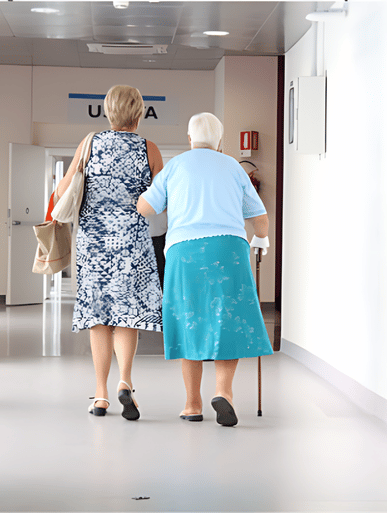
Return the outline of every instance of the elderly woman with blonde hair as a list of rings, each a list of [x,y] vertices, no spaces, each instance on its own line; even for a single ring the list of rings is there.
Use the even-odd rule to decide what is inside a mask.
[[[161,306],[162,296],[153,246],[149,233],[149,222],[135,210],[139,195],[146,190],[163,165],[161,155],[156,145],[135,134],[145,110],[142,97],[138,89],[125,85],[118,85],[111,88],[105,97],[104,110],[112,128],[94,135],[91,152],[85,171],[85,191],[79,217],[79,228],[77,238],[77,294],[73,318],[73,332],[89,328],[92,353],[96,376],[96,391],[93,403],[89,406],[89,412],[98,416],[104,416],[109,405],[107,383],[113,351],[117,357],[120,373],[118,388],[118,398],[123,406],[122,416],[128,420],[136,420],[140,416],[138,405],[133,396],[131,372],[138,341],[138,329],[156,331],[162,331]],[[81,142],[67,173],[58,186],[58,195],[63,196],[76,170],[82,147]]]
[[[188,421],[203,421],[201,390],[203,361],[214,360],[216,372],[216,391],[211,403],[216,413],[217,423],[226,426],[235,426],[238,421],[233,404],[232,383],[239,359],[273,354],[272,348],[264,325],[250,264],[250,248],[246,238],[245,219],[253,223],[256,241],[264,246],[268,231],[268,218],[263,204],[251,183],[247,174],[236,160],[219,152],[223,131],[223,125],[212,113],[194,115],[189,121],[188,132],[191,150],[173,158],[155,178],[150,188],[140,196],[137,207],[139,212],[145,216],[161,212],[167,207],[168,227],[166,239],[166,262],[163,303],[164,347],[166,359],[182,359],[182,370],[187,396],[185,408],[179,416]]]

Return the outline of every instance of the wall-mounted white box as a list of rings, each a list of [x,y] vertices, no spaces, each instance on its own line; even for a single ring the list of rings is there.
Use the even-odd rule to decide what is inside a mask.
[[[326,152],[326,77],[298,77],[298,99],[297,132],[297,152],[305,154],[322,154]]]

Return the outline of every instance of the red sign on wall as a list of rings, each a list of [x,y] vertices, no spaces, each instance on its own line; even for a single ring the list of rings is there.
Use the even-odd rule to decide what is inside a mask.
[[[250,150],[251,148],[251,132],[249,131],[242,131],[244,132],[240,132],[240,150]]]
[[[258,150],[258,143],[259,133],[256,131],[242,131],[244,132],[240,132],[240,149],[241,151],[248,150]]]

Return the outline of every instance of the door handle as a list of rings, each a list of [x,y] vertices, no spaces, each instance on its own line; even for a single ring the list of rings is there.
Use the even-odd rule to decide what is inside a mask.
[[[19,225],[22,223],[19,221],[12,221],[12,225]]]

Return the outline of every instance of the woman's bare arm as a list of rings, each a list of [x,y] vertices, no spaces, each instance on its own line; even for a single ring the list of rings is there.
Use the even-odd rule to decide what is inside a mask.
[[[263,214],[263,215],[255,217],[249,218],[246,220],[251,222],[253,226],[255,235],[260,238],[264,238],[264,237],[268,236],[269,223],[269,219],[267,215],[268,214]]]
[[[142,216],[147,217],[156,214],[155,210],[153,208],[141,195],[139,198],[137,205],[137,210]]]
[[[79,145],[76,151],[73,159],[65,175],[59,183],[56,190],[59,198],[63,196],[71,182],[72,179],[75,174],[80,158],[83,144],[85,139],[83,139]]]
[[[153,180],[157,173],[158,173],[162,170],[163,166],[163,162],[161,154],[157,146],[152,142],[148,140],[147,141],[147,148],[149,165],[151,170],[152,180]]]

